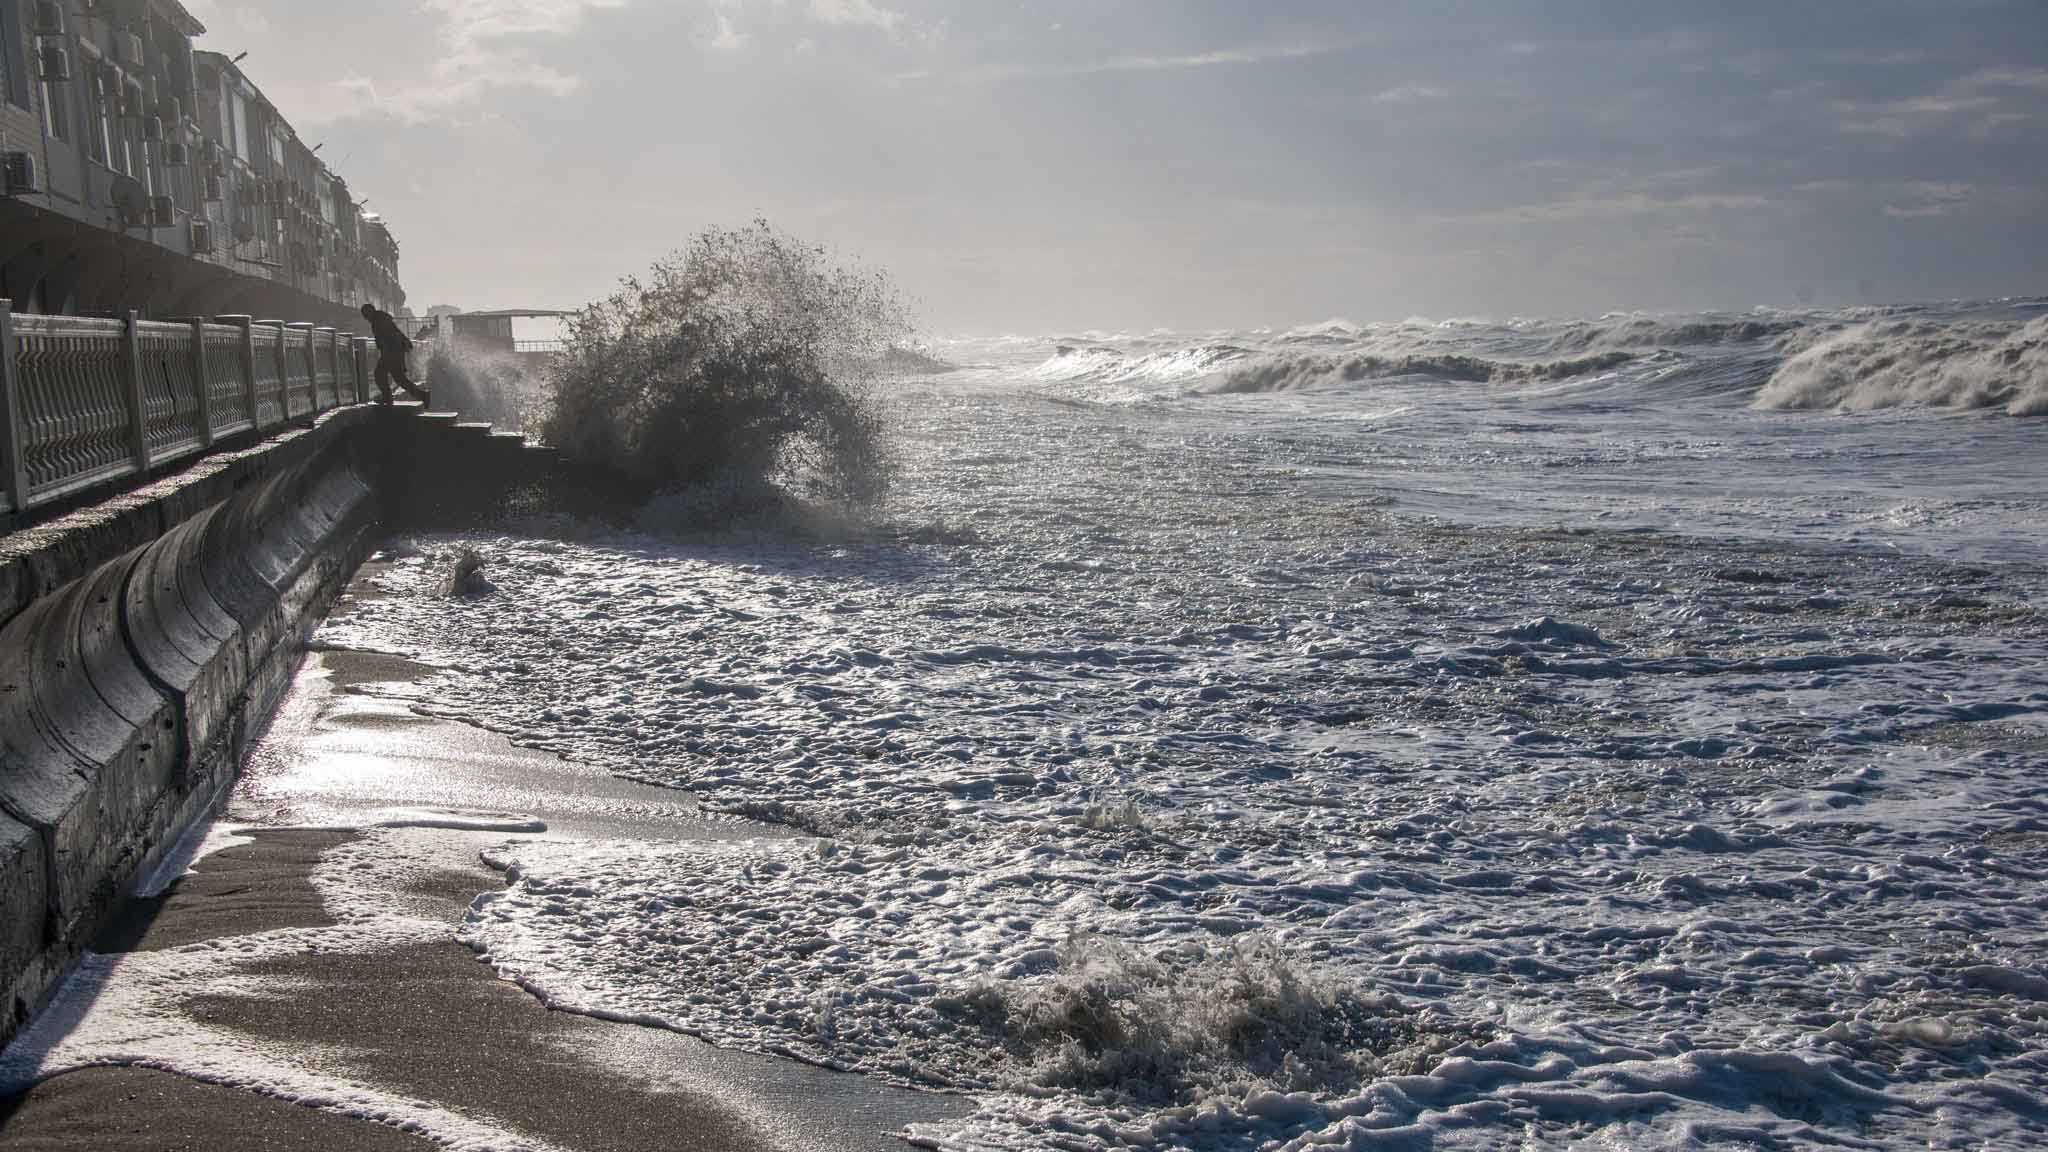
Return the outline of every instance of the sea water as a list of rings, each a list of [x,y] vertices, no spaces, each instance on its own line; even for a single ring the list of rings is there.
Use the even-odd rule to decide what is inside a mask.
[[[650,506],[633,532],[584,523],[415,539],[325,642],[403,652],[442,666],[429,706],[634,778],[691,790],[711,809],[811,834],[735,845],[522,839],[490,852],[510,883],[475,903],[462,934],[485,959],[551,1003],[974,1098],[972,1119],[909,1132],[916,1144],[957,1149],[1669,1147],[2025,1147],[2048,1141],[2048,583],[2048,300],[1852,311],[1321,326],[1285,331],[1065,335],[943,340],[886,390],[901,468],[890,504],[870,518],[789,515],[709,529]],[[434,594],[443,568],[464,547],[484,555],[490,592],[463,600]]]

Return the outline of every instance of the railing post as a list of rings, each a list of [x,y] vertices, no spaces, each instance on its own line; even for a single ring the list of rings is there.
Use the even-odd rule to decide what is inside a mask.
[[[340,372],[340,362],[338,349],[339,341],[339,332],[331,327],[322,329],[325,359],[332,384],[334,406],[338,408],[343,405]]]
[[[131,455],[137,473],[146,473],[150,466],[147,438],[147,415],[143,394],[137,311],[131,309],[124,313],[121,364],[123,392],[128,411]]]
[[[277,373],[277,391],[276,396],[280,413],[280,423],[288,423],[290,419],[289,398],[290,379],[287,365],[283,355],[284,335],[283,321],[271,320],[260,322],[265,331],[264,348],[260,354],[268,355]]]
[[[8,497],[10,511],[20,514],[27,506],[28,486],[23,449],[23,435],[17,366],[18,349],[12,313],[7,301],[0,299],[0,455],[0,486]]]
[[[289,382],[294,361],[307,373],[309,394],[309,418],[319,413],[318,382],[312,355],[312,326],[309,321],[285,322],[283,329],[283,339],[285,354],[282,368],[284,377]]]
[[[371,368],[368,362],[369,341],[362,337],[355,337],[355,379],[357,399],[359,403],[369,403],[371,390],[370,379]]]
[[[205,324],[204,318],[192,318],[191,323],[193,347],[192,362],[193,381],[199,407],[198,433],[202,450],[210,449],[214,440],[213,427],[214,420],[211,408],[211,382],[208,373]]]
[[[253,432],[259,428],[259,401],[256,382],[252,327],[253,317],[246,315],[222,315],[215,318],[217,322],[236,326],[240,333],[240,352],[239,359],[242,378],[244,405]]]

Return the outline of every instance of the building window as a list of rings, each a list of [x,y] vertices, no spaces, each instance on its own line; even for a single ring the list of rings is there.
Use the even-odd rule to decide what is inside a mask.
[[[95,67],[87,78],[88,99],[87,143],[89,156],[94,160],[112,167],[113,118],[111,81],[107,69]]]
[[[72,135],[65,81],[46,80],[41,83],[43,127],[47,135],[61,141],[69,141]]]
[[[7,101],[23,109],[30,108],[30,66],[26,54],[27,41],[24,35],[19,0],[0,0],[0,85]]]

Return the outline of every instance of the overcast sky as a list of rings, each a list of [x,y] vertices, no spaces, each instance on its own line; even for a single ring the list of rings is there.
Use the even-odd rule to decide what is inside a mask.
[[[1387,2],[721,0],[185,0],[210,29],[201,46],[234,54],[305,137],[394,226],[412,307],[576,306],[708,226],[756,217],[891,272],[937,334],[1160,326],[1198,328],[1429,316],[1584,315],[1616,310],[1880,301],[2048,292],[2048,0]]]

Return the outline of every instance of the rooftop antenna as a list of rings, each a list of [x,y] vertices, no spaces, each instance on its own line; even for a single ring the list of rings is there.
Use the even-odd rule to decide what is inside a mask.
[[[229,59],[231,64],[237,64],[249,55],[249,52],[246,50]]]

